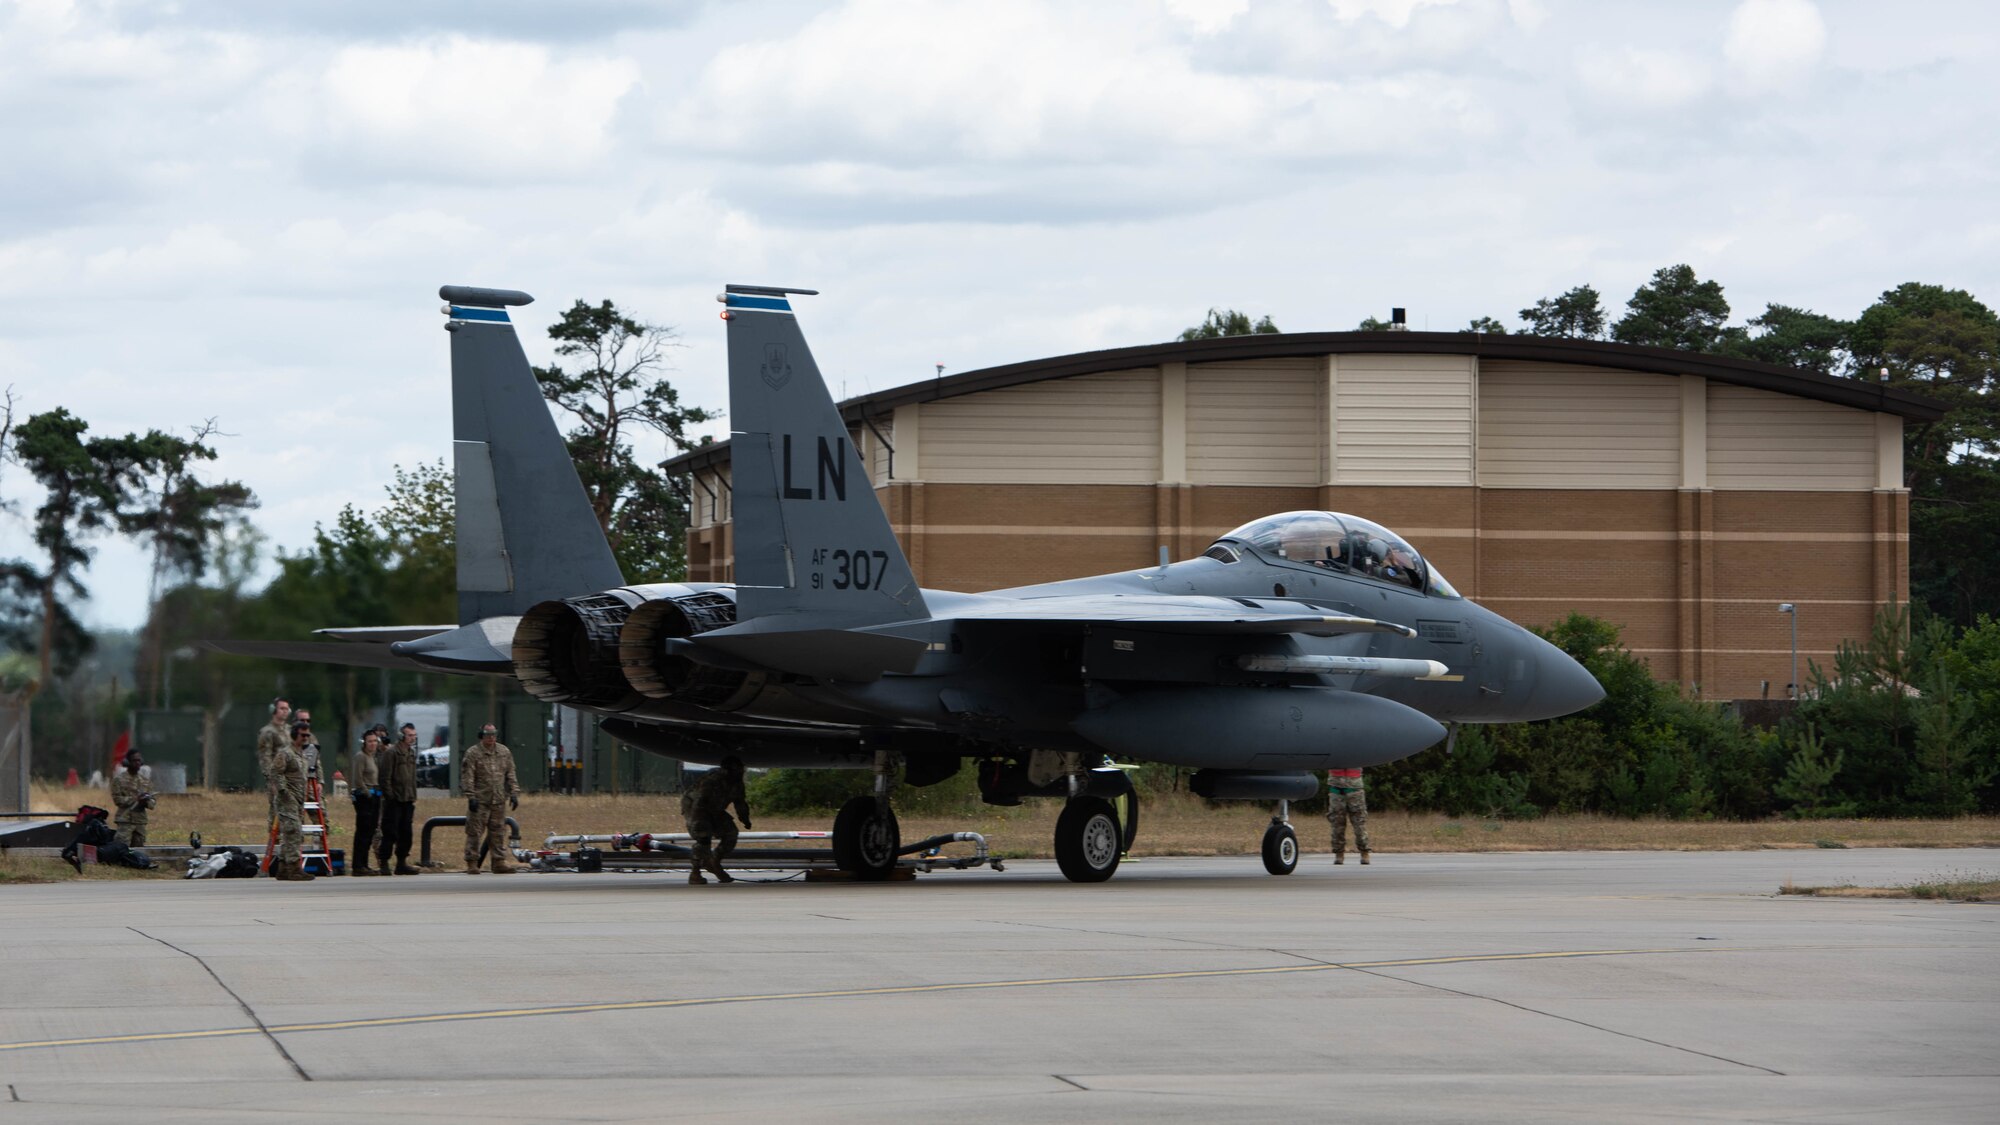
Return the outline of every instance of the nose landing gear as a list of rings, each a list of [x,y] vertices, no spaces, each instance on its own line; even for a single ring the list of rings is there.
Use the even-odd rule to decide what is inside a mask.
[[[1296,833],[1288,821],[1289,801],[1280,801],[1278,809],[1264,835],[1262,842],[1262,859],[1267,872],[1274,875],[1284,875],[1292,873],[1297,867],[1299,856],[1298,842]]]

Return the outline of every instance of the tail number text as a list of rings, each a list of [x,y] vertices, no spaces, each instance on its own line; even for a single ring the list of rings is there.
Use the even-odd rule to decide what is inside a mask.
[[[822,589],[829,585],[835,590],[879,590],[886,575],[889,562],[888,553],[881,551],[835,549],[830,551],[822,548],[813,552],[812,561],[815,568],[810,579],[812,589]],[[822,569],[829,566],[833,569],[830,576]]]

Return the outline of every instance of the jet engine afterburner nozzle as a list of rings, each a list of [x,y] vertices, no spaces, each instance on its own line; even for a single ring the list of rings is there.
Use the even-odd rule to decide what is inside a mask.
[[[619,633],[639,596],[621,590],[537,604],[523,615],[513,637],[513,665],[523,688],[540,700],[600,711],[625,711],[643,701],[621,676],[618,661]]]
[[[713,710],[729,711],[744,705],[762,689],[765,675],[701,664],[668,650],[667,642],[688,638],[736,623],[734,590],[712,589],[696,594],[653,601],[634,609],[621,631],[618,653],[621,674],[633,690],[648,698],[674,700]]]

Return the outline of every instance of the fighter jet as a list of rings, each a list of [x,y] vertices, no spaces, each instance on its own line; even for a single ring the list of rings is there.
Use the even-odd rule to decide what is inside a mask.
[[[872,769],[875,790],[840,809],[832,834],[839,865],[865,880],[888,877],[901,849],[892,784],[934,785],[973,763],[983,800],[1003,806],[1038,797],[1064,801],[1053,840],[1060,868],[1074,882],[1108,880],[1136,837],[1139,801],[1126,769],[1156,763],[1192,769],[1191,789],[1209,798],[1276,802],[1262,845],[1266,870],[1289,874],[1299,859],[1288,803],[1318,792],[1317,770],[1387,764],[1445,741],[1457,724],[1515,722],[1569,715],[1604,696],[1593,676],[1549,642],[1462,596],[1414,546],[1382,525],[1347,513],[1300,511],[1271,515],[1228,532],[1197,558],[1124,572],[976,594],[919,588],[805,340],[791,301],[814,290],[730,284],[719,297],[728,340],[735,582],[628,585],[613,561],[507,315],[527,293],[457,286],[441,288],[452,351],[460,625],[322,630],[334,643],[230,643],[226,650],[284,658],[513,677],[534,697],[602,715],[601,727],[625,743],[687,762]]]

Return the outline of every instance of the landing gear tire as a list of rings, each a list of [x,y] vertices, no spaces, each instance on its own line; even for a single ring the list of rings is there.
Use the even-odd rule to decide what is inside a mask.
[[[838,812],[834,824],[832,841],[836,865],[861,881],[880,881],[889,878],[895,867],[900,844],[900,827],[893,810],[882,809],[875,796],[856,796],[847,801]]]
[[[1068,801],[1057,821],[1054,842],[1058,865],[1065,877],[1074,882],[1089,883],[1107,881],[1119,866],[1124,836],[1117,815],[1107,800],[1082,795]]]
[[[1262,841],[1262,859],[1267,872],[1274,875],[1284,875],[1292,873],[1297,867],[1299,856],[1297,834],[1289,824],[1274,823],[1267,828]]]

